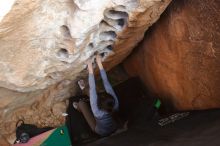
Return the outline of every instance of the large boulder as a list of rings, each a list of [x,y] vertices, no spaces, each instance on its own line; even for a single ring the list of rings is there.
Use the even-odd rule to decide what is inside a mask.
[[[25,119],[26,122],[36,124],[40,126],[55,126],[62,123],[62,118],[61,113],[65,111],[66,103],[66,99],[74,93],[72,88],[74,88],[73,83],[85,68],[85,61],[96,52],[102,53],[104,59],[108,69],[109,69],[121,62],[126,57],[127,57],[134,47],[143,37],[145,32],[159,17],[171,0],[70,0],[6,0],[0,2],[0,85],[0,133],[9,139],[13,139],[12,133],[15,131],[15,124],[18,119]]]
[[[205,0],[201,1],[197,0],[174,0],[169,6],[160,19],[147,33],[143,41],[135,50],[129,58],[125,62],[124,66],[131,75],[139,75],[142,79],[148,88],[166,104],[172,105],[175,109],[184,110],[193,110],[215,108],[220,108],[220,27],[220,0]]]

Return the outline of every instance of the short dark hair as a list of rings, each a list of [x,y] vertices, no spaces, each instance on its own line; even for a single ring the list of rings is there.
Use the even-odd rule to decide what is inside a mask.
[[[99,93],[98,96],[98,104],[97,102],[99,109],[103,110],[109,113],[113,113],[114,105],[115,105],[115,101],[112,95],[109,94],[105,92],[101,93]]]

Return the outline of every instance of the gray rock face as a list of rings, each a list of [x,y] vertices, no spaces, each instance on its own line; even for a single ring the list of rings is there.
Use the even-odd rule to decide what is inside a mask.
[[[109,69],[122,61],[143,37],[144,33],[159,17],[171,0],[108,0],[38,0],[31,1],[27,0],[10,0],[1,2],[0,19],[0,90],[0,117],[0,133],[7,136],[9,140],[11,135],[14,130],[13,124],[20,118],[24,118],[28,122],[37,124],[42,126],[47,125],[57,125],[61,123],[59,119],[61,115],[57,114],[65,110],[65,101],[71,94],[70,90],[72,83],[85,67],[85,61],[97,52],[102,53],[104,62],[109,63],[105,66]],[[51,111],[46,114],[47,113],[42,111]]]

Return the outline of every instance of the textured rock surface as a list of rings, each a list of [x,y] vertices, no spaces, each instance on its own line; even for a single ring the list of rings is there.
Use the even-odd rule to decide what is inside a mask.
[[[8,1],[1,1],[0,18],[0,87],[0,133],[9,139],[13,139],[11,134],[15,128],[15,123],[18,118],[23,118],[26,122],[36,124],[41,126],[48,125],[59,125],[62,121],[60,113],[65,110],[66,100],[71,94],[73,84],[72,83],[85,67],[84,62],[97,51],[103,54],[103,58],[107,64],[108,69],[120,63],[131,51],[134,47],[143,37],[144,33],[159,17],[171,0],[96,0],[36,0],[32,1],[28,0],[12,0]]]
[[[174,0],[169,6],[160,19],[148,32],[143,42],[137,47],[135,51],[128,59],[124,65],[128,72],[131,74],[140,76],[148,87],[161,98],[175,106],[175,108],[182,110],[197,109],[220,108],[220,28],[220,1],[216,0],[205,0],[201,1],[197,0]]]
[[[10,145],[6,139],[2,137],[0,137],[0,145],[3,146],[10,146]]]

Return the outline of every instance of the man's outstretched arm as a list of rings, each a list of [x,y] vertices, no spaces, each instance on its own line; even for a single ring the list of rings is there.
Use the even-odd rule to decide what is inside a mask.
[[[104,114],[104,112],[100,110],[99,109],[97,103],[97,97],[98,99],[97,95],[96,88],[95,80],[93,72],[93,68],[91,60],[89,60],[87,64],[88,64],[89,80],[88,78],[89,82],[89,86],[90,102],[91,108],[93,113],[96,118],[102,117]]]
[[[114,109],[117,110],[118,110],[119,105],[117,96],[116,95],[107,77],[107,75],[103,67],[100,55],[97,55],[96,57],[96,61],[98,65],[102,79],[106,92],[113,96],[115,101]]]

